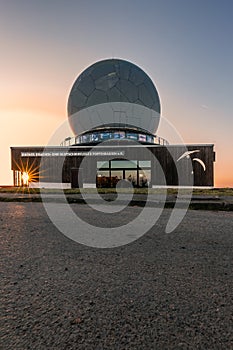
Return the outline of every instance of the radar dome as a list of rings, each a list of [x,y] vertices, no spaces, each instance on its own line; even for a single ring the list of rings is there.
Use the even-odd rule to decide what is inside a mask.
[[[146,73],[140,68],[134,64],[124,60],[118,59],[108,59],[95,63],[82,72],[74,83],[69,96],[68,103],[68,114],[71,127],[76,135],[99,126],[108,124],[115,125],[133,126],[147,130],[151,132],[155,132],[158,126],[160,113],[160,101],[158,93],[152,81]],[[151,124],[148,119],[149,110],[156,113],[156,122]],[[144,115],[147,114],[147,119]],[[92,120],[87,121],[88,118]]]

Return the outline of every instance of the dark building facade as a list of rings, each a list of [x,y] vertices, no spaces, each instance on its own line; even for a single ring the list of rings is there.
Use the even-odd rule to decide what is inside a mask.
[[[41,182],[40,187],[44,184],[64,183],[73,187],[115,187],[119,180],[131,180],[135,187],[178,186],[188,186],[192,184],[195,186],[213,186],[214,182],[214,176],[213,165],[215,155],[213,145],[190,145],[185,147],[182,145],[152,146],[150,145],[140,146],[120,144],[114,145],[95,147],[93,152],[91,146],[73,147],[68,148],[64,147],[47,147],[45,151],[43,147],[11,147],[12,161],[12,167],[15,186],[23,186],[23,173],[28,173],[34,183]],[[192,152],[188,162],[187,156],[183,156],[188,152]]]

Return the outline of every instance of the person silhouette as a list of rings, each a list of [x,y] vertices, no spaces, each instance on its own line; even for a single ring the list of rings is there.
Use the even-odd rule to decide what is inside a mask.
[[[127,179],[128,179],[128,181],[132,182],[132,175],[130,174]]]

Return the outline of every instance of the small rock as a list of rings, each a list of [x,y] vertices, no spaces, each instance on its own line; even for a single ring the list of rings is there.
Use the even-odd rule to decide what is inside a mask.
[[[71,325],[78,324],[82,323],[82,321],[80,317],[76,318],[74,320],[70,321]]]

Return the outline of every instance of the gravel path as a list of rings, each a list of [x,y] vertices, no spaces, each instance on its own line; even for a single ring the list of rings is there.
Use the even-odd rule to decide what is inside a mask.
[[[165,210],[157,225],[140,239],[129,245],[113,249],[95,249],[83,246],[70,240],[57,231],[48,218],[41,203],[0,203],[1,266],[0,264],[1,282],[0,304],[1,326],[0,349],[36,349],[83,349],[87,350],[114,349],[233,349],[233,212],[190,211],[177,229],[172,234],[165,234],[164,230],[170,210]],[[86,218],[90,215],[87,205],[72,204],[73,208]],[[125,210],[125,217],[133,217],[141,208],[129,207]]]

